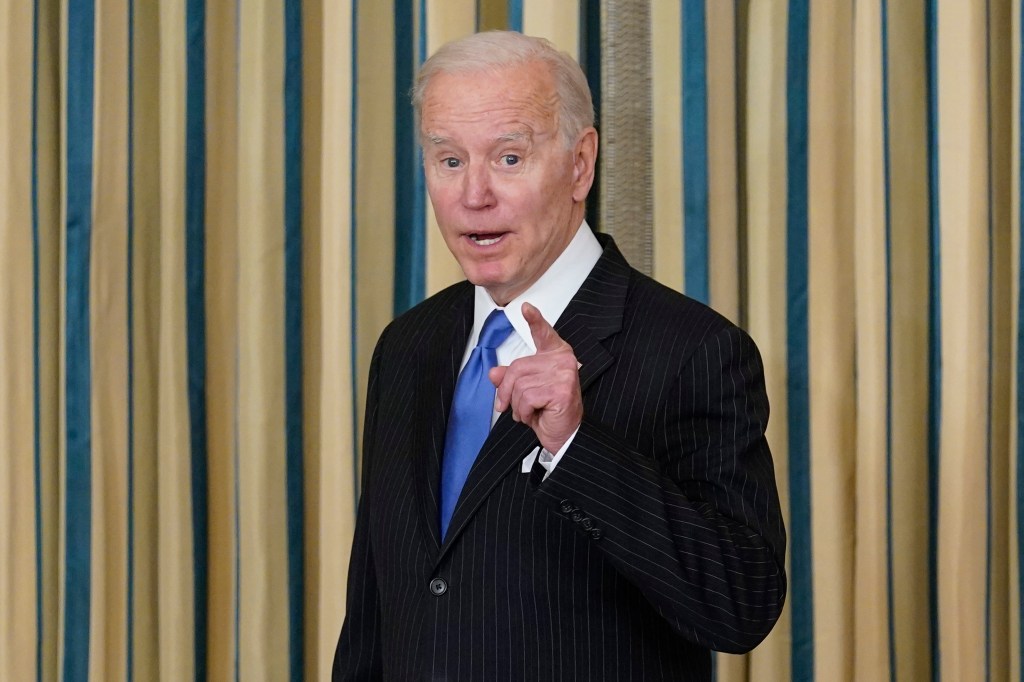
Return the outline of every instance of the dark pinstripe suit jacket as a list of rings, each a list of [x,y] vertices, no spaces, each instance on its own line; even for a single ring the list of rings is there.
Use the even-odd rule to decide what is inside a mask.
[[[555,326],[579,359],[585,415],[580,430],[558,466],[545,481],[539,463],[524,475],[520,463],[539,444],[530,428],[501,415],[469,475],[444,544],[438,537],[438,484],[447,415],[473,315],[473,287],[465,282],[449,287],[395,320],[381,335],[372,361],[365,428],[363,486],[350,565],[346,616],[334,665],[334,679],[451,680],[709,680],[711,649],[742,653],[761,641],[778,618],[785,596],[785,535],[769,449],[763,435],[769,415],[760,357],[750,337],[712,310],[657,283],[629,267],[610,239],[603,238],[605,253]]]

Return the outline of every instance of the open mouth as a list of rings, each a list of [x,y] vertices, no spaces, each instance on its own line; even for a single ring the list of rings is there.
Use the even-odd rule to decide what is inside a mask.
[[[504,233],[472,233],[466,236],[475,243],[480,246],[489,246],[497,243],[504,237]]]

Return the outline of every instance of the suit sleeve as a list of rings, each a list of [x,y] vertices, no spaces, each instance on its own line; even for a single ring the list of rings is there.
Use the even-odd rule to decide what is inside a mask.
[[[681,368],[659,405],[651,452],[639,452],[611,428],[586,414],[577,436],[556,469],[537,488],[537,494],[559,514],[572,518],[581,528],[627,579],[636,584],[677,633],[702,646],[733,653],[749,651],[768,634],[781,612],[787,590],[784,568],[785,536],[770,452],[765,438],[768,410],[761,359],[751,339],[740,329],[730,326],[707,338]]]
[[[363,465],[360,501],[350,557],[345,619],[341,630],[333,664],[332,682],[382,679],[382,669],[378,587],[369,530],[369,514],[372,456],[378,401],[380,343],[378,343],[370,368],[363,442]]]

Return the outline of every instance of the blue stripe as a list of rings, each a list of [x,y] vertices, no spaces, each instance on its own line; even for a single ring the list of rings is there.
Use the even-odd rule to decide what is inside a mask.
[[[358,255],[358,215],[355,198],[358,194],[358,186],[357,175],[360,141],[358,133],[359,123],[359,58],[358,2],[352,2],[351,7],[351,25],[357,29],[352,32],[352,50],[351,125],[352,155],[350,161],[350,186],[352,199],[350,210],[351,229],[350,234],[350,350],[350,369],[353,380],[351,384],[352,411],[351,415],[352,433],[358,435],[352,439],[353,449],[351,460],[353,489],[353,505],[350,511],[354,516],[358,505],[360,478],[358,473],[360,459],[358,448],[361,425],[359,421],[359,405],[361,400],[358,361],[358,282],[359,278]]]
[[[705,1],[683,2],[682,50],[683,94],[682,111],[684,199],[684,225],[685,293],[705,303],[709,303],[709,253],[707,115],[707,67]]]
[[[69,0],[67,7],[67,57],[66,188],[67,196],[65,285],[66,311],[65,389],[66,393],[66,499],[65,596],[63,679],[69,681],[88,679],[91,590],[91,388],[89,283],[90,279],[94,103],[94,43],[95,9],[92,0]]]
[[[893,501],[892,497],[893,479],[892,433],[893,429],[893,383],[892,332],[893,326],[892,303],[892,266],[891,133],[889,117],[890,107],[888,31],[888,0],[881,0],[881,35],[883,142],[884,171],[886,320],[886,552],[889,666],[891,680],[896,681],[896,660],[894,579]]]
[[[295,681],[303,679],[304,623],[304,548],[303,443],[302,268],[302,96],[302,23],[301,0],[288,0],[284,6],[285,56],[284,86],[285,144],[285,285],[286,461],[289,597],[289,649],[290,679]]]
[[[808,78],[809,56],[809,0],[792,0],[789,5],[787,59],[787,329],[789,459],[791,499],[792,547],[792,674],[794,680],[812,680],[814,668],[814,637],[812,559],[810,446],[808,280]]]
[[[134,387],[135,350],[134,345],[134,274],[133,270],[135,214],[134,199],[134,87],[135,79],[134,44],[134,0],[128,0],[127,28],[128,32],[128,99],[127,160],[128,164],[127,233],[127,370],[128,451],[127,480],[127,563],[126,570],[127,580],[126,613],[126,679],[130,682],[134,679],[134,558],[135,554],[134,481],[135,432]]]
[[[940,433],[942,376],[941,371],[942,340],[941,335],[941,246],[939,202],[939,155],[938,136],[939,116],[938,107],[937,0],[926,0],[926,45],[928,73],[929,231],[930,236],[929,347],[928,464],[929,520],[928,541],[930,642],[933,680],[941,680],[939,642],[938,575],[938,521],[940,454]]]
[[[195,680],[207,679],[208,585],[208,467],[206,369],[205,250],[206,156],[205,108],[206,104],[205,0],[187,0],[186,11],[187,48],[186,57],[186,83],[185,254],[188,378],[188,399],[190,423],[193,560],[193,596]]]
[[[41,344],[40,325],[40,237],[39,233],[38,156],[39,151],[38,138],[39,42],[39,0],[33,0],[33,51],[31,155],[31,197],[33,280],[33,425],[34,477],[35,547],[36,574],[35,578],[36,596],[36,660],[37,680],[43,680],[44,618],[43,597],[43,556],[41,444],[41,369],[40,348]]]
[[[395,237],[394,312],[396,316],[425,298],[425,285],[426,237],[424,183],[414,116],[409,96],[414,80],[417,63],[423,61],[426,47],[426,14],[423,0],[397,0],[395,4],[395,142],[396,148],[395,171]],[[420,28],[418,36],[414,35],[416,6],[419,6]]]
[[[507,0],[507,22],[509,30],[522,32],[523,28],[523,4],[522,0]]]

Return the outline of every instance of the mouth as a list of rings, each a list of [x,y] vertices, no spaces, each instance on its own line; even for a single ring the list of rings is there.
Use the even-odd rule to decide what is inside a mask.
[[[502,232],[478,232],[465,235],[475,244],[483,247],[495,245],[500,242],[504,237],[506,233]]]

